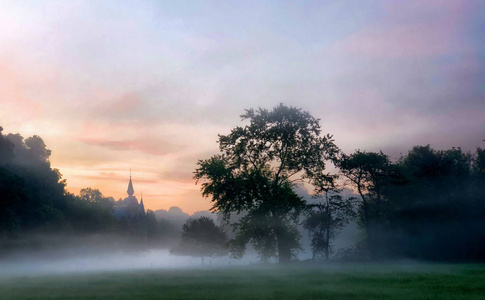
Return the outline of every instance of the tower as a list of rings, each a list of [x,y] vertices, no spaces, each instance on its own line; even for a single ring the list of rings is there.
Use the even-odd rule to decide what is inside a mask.
[[[131,167],[130,169],[130,176],[127,191],[128,196],[124,200],[120,200],[116,205],[113,213],[115,217],[119,220],[124,220],[127,227],[127,233],[135,237],[140,238],[146,240],[146,217],[144,205],[142,196],[139,203],[137,199],[134,195],[134,191],[133,184],[131,176]]]
[[[134,192],[131,176],[131,167],[130,169],[130,176],[127,192],[130,198],[131,197],[132,197],[134,193]]]

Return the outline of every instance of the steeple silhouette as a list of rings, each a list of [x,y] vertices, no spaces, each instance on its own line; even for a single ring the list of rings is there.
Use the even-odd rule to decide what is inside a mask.
[[[131,178],[131,167],[130,169],[130,178],[128,187],[127,192],[130,197],[133,196],[134,192],[133,186]]]
[[[141,199],[140,204],[134,195],[134,191],[133,184],[131,176],[131,167],[130,170],[130,177],[127,191],[128,195],[124,200],[120,201],[116,204],[114,208],[113,215],[119,220],[124,219],[126,223],[127,227],[127,232],[133,235],[141,238],[146,241],[147,237],[147,229],[145,208],[143,203],[143,199]]]
[[[141,210],[144,214],[145,211],[144,206],[142,193],[141,192],[140,207]]]

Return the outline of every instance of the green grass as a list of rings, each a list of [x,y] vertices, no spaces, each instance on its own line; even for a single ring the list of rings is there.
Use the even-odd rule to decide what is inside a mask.
[[[485,265],[367,265],[335,265],[307,268],[295,266],[280,267],[272,265],[268,268],[256,267],[235,267],[223,269],[161,270],[85,273],[62,275],[31,276],[0,278],[0,299],[232,299],[411,299],[485,299]]]

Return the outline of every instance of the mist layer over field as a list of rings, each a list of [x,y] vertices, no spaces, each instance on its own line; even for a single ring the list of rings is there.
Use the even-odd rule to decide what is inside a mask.
[[[122,251],[104,252],[97,254],[82,254],[74,249],[68,251],[45,254],[27,253],[13,257],[5,258],[0,259],[0,277],[31,276],[66,273],[89,272],[102,272],[157,269],[196,269],[212,267],[220,267],[242,265],[247,265],[258,261],[257,255],[249,255],[242,259],[237,260],[226,257],[205,258],[203,265],[199,257],[171,255],[167,249],[163,249],[140,251]],[[69,257],[67,252],[70,252]]]

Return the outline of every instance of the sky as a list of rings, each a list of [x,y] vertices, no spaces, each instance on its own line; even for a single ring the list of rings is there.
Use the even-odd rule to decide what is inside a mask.
[[[244,125],[239,116],[248,108],[271,108],[281,103],[302,108],[321,120],[322,132],[332,134],[337,145],[348,154],[355,150],[382,151],[395,159],[417,145],[430,145],[436,149],[460,147],[468,152],[485,145],[485,3],[479,0],[331,1],[7,1],[0,0],[0,124],[6,133],[19,133],[26,137],[39,134],[52,152],[51,163],[67,180],[67,189],[76,194],[84,187],[98,188],[107,196],[124,199],[131,170],[135,193],[139,199],[142,192],[145,207],[154,210],[177,206],[190,213],[211,208],[210,200],[202,198],[192,177],[198,159],[205,159],[218,152],[217,134],[228,134],[233,127]]]

